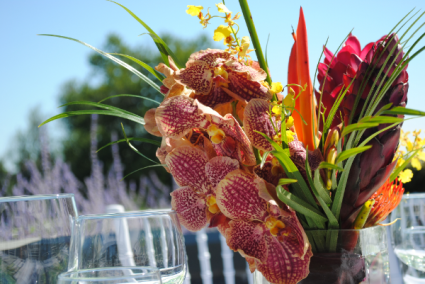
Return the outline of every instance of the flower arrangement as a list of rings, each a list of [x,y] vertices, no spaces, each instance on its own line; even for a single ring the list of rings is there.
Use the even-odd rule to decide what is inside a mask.
[[[216,227],[226,239],[229,247],[245,257],[252,271],[259,270],[270,283],[297,283],[308,276],[311,257],[320,251],[337,252],[337,239],[330,233],[322,240],[307,237],[307,230],[359,229],[379,225],[398,204],[404,191],[402,182],[409,182],[412,172],[404,168],[411,162],[414,167],[420,167],[419,159],[423,160],[423,140],[414,132],[414,143],[400,130],[405,115],[424,116],[425,112],[406,108],[408,87],[407,66],[424,48],[413,53],[413,49],[424,35],[406,51],[406,33],[399,37],[394,31],[402,21],[388,34],[362,47],[357,37],[349,33],[335,54],[325,46],[323,50],[324,59],[318,66],[316,71],[319,87],[315,88],[310,76],[306,23],[301,9],[289,62],[287,84],[272,82],[246,0],[239,0],[242,13],[233,14],[223,3],[215,4],[219,15],[212,15],[201,6],[189,5],[186,12],[200,20],[200,24],[204,27],[219,19],[225,22],[214,31],[213,40],[223,42],[227,49],[207,49],[192,54],[184,66],[175,61],[175,57],[164,41],[145,23],[125,7],[118,3],[146,28],[160,51],[164,62],[153,68],[127,55],[105,53],[85,43],[84,44],[127,68],[164,95],[164,100],[142,116],[102,103],[76,101],[69,104],[90,105],[101,109],[66,112],[51,118],[45,122],[74,115],[93,114],[114,115],[142,124],[149,133],[162,139],[156,154],[160,162],[151,165],[163,167],[172,174],[180,188],[172,192],[172,208],[177,211],[181,223],[189,230],[196,231],[208,226]],[[163,83],[159,85],[115,56],[121,56],[138,63]],[[251,36],[240,37],[238,20],[243,16]],[[145,156],[134,148],[123,130],[125,142],[139,154]],[[250,54],[255,50],[258,62],[251,59]],[[400,139],[406,150],[399,148]]]

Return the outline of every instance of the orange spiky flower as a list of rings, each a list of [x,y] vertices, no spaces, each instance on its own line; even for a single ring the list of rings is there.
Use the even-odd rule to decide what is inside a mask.
[[[294,38],[295,41],[291,52],[288,69],[288,84],[298,84],[304,87],[307,83],[307,88],[303,91],[301,93],[296,103],[295,107],[307,123],[307,125],[304,124],[298,114],[294,111],[295,126],[298,138],[310,149],[316,149],[314,140],[317,129],[317,118],[314,103],[312,82],[310,76],[309,63],[308,46],[307,33],[305,20],[302,8],[300,8],[300,14],[296,34]]]
[[[378,190],[378,191],[373,194],[370,199],[374,199],[375,201],[374,205],[369,215],[364,227],[369,227],[374,226],[381,222],[397,207],[401,200],[404,192],[403,183],[397,179],[392,182],[388,179]]]

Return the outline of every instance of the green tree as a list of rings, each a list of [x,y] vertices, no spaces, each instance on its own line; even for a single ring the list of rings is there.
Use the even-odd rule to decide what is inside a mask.
[[[89,79],[80,83],[73,79],[64,85],[60,98],[60,104],[81,100],[97,102],[109,96],[124,94],[142,95],[158,101],[162,100],[163,96],[154,90],[147,84],[121,66],[98,54],[91,54],[89,58],[92,73],[98,83],[93,85]],[[80,180],[90,175],[91,168],[89,156],[90,142],[90,115],[71,117],[64,120],[69,134],[63,144],[64,160],[71,164],[72,171]],[[120,138],[123,138],[121,123],[123,123],[126,133],[130,137],[148,137],[152,139],[152,135],[148,134],[141,125],[115,117],[107,116],[99,116],[98,147],[105,145],[111,141],[111,133],[116,132]],[[139,59],[153,67],[162,61],[158,51],[143,47],[132,48],[122,42],[118,35],[110,34],[107,39],[103,50],[112,53],[127,54]],[[210,47],[212,43],[203,35],[193,40],[181,40],[165,34],[163,39],[174,52],[178,60],[186,62],[191,53]],[[132,97],[111,98],[107,103],[143,116],[146,111],[155,106],[152,102]],[[125,144],[120,144],[120,151],[121,158],[125,166],[125,174],[129,173],[152,163],[135,153]],[[157,160],[155,156],[156,146],[146,143],[133,142],[135,146],[143,153],[153,160]],[[108,148],[98,152],[100,160],[104,163],[104,171],[108,170],[113,159]],[[138,65],[122,57],[122,59],[139,70],[160,85],[159,81]],[[165,182],[170,182],[170,175],[161,168],[156,168],[159,177]],[[82,109],[81,106],[66,106],[63,111]],[[141,171],[133,175],[130,179],[136,179],[145,173]]]

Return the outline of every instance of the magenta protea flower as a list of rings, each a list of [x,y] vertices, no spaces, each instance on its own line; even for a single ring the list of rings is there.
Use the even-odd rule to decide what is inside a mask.
[[[241,170],[235,170],[227,175],[217,186],[217,204],[223,214],[231,220],[223,231],[228,245],[233,251],[238,251],[247,258],[250,267],[258,269],[269,282],[280,284],[297,283],[308,275],[308,266],[312,254],[309,242],[294,212],[282,203],[278,205],[269,193],[266,182],[260,178]],[[275,190],[275,186],[270,186],[271,190]]]
[[[336,114],[331,127],[343,122],[347,124],[350,113],[354,112],[354,119],[352,123],[356,123],[367,98],[369,107],[373,102],[373,95],[383,81],[382,87],[389,80],[396,68],[402,64],[403,52],[397,34],[382,37],[376,42],[369,43],[362,50],[358,39],[354,36],[349,36],[345,44],[332,61],[333,54],[325,47],[325,61],[319,65],[318,79],[320,83],[320,90],[323,90],[322,101],[326,109],[327,116],[342,88],[349,88],[337,113],[343,113],[343,118]],[[368,143],[372,148],[356,156],[350,171],[341,210],[341,222],[343,227],[350,227],[361,207],[380,186],[387,180],[395,165],[394,156],[399,143],[400,125],[399,125],[380,134]],[[407,101],[408,77],[406,66],[394,80],[377,105],[375,112],[385,105],[392,103],[392,106],[405,106]],[[362,140],[382,128],[383,126],[366,130]],[[357,108],[353,109],[355,100],[361,89],[362,84],[364,88]],[[320,94],[316,90],[316,98],[320,100]],[[382,67],[384,71],[379,74]],[[325,81],[326,71],[328,73]]]
[[[180,70],[176,72],[174,77],[177,82],[192,89],[195,93],[195,98],[205,105],[213,108],[219,104],[230,102],[235,99],[243,101],[248,101],[254,98],[270,99],[272,95],[265,86],[260,83],[266,79],[267,75],[264,70],[243,64],[226,51],[213,49],[208,49],[192,54],[186,64],[186,68]]]

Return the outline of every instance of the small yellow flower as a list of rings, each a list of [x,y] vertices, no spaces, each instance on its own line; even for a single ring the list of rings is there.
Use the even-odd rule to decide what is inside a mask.
[[[412,177],[413,177],[413,172],[409,169],[407,169],[405,170],[401,172],[400,171],[399,178],[402,183],[405,183],[410,182]]]
[[[232,45],[232,44],[234,41],[234,39],[232,35],[230,35],[224,39],[223,44],[226,45]]]
[[[418,171],[419,171],[423,168],[422,167],[420,160],[416,157],[414,157],[413,159],[412,157],[411,163],[412,167],[413,167]]]
[[[273,114],[277,115],[281,115],[282,111],[282,106],[280,105],[274,105],[272,108],[272,110]]]
[[[216,4],[217,7],[219,12],[222,13],[231,13],[228,9],[223,3]]]
[[[274,93],[278,93],[282,92],[283,88],[282,84],[279,82],[273,82],[271,86],[271,91]]]
[[[232,31],[230,27],[224,25],[220,25],[214,32],[213,40],[216,41],[220,41],[225,38],[226,38],[230,35]]]
[[[250,38],[248,36],[244,36],[243,38],[242,36],[241,46],[242,47],[238,48],[238,56],[241,58],[246,57],[250,57],[246,55],[249,54],[247,53],[254,51],[254,49],[249,49],[250,43]]]
[[[290,87],[289,86],[289,91],[288,95],[284,98],[283,102],[284,104],[287,108],[292,108],[292,110],[295,106],[295,101],[294,96],[295,98],[295,93],[293,89]]]
[[[287,130],[286,133],[287,138],[287,142],[290,143],[294,141],[294,137],[295,133],[289,130]]]
[[[419,159],[422,161],[425,161],[425,152],[419,151],[421,152],[417,152],[419,153],[417,154]]]
[[[188,10],[186,10],[186,13],[192,16],[198,16],[201,11],[202,11],[203,7],[204,6],[199,6],[189,5],[187,6]]]
[[[291,116],[289,116],[286,121],[286,127],[289,128],[293,127],[294,123],[294,118]]]

